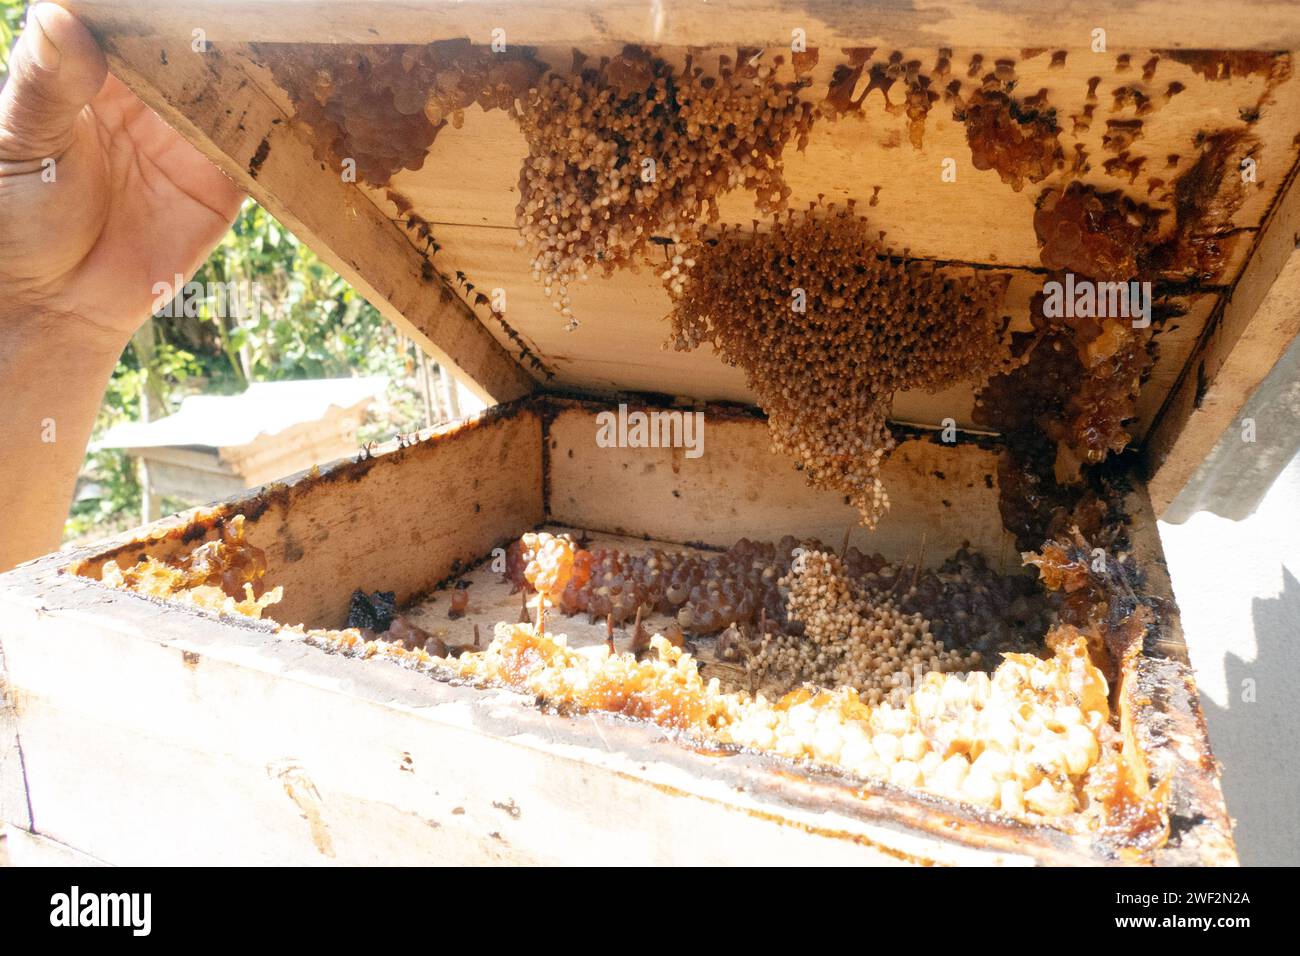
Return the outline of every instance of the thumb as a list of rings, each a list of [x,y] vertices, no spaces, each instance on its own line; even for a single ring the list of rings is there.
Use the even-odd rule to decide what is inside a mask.
[[[15,46],[9,66],[10,75],[0,95],[0,161],[23,162],[59,157],[72,144],[77,116],[103,86],[107,73],[106,61],[94,38],[74,16],[53,3],[39,3],[29,9],[23,34]]]

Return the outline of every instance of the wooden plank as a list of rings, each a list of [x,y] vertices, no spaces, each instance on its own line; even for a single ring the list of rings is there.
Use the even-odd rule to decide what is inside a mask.
[[[207,472],[225,477],[237,478],[236,473],[221,460],[217,450],[203,447],[155,446],[129,447],[122,449],[128,456],[145,458],[152,462],[170,464],[193,471]]]
[[[970,442],[948,445],[925,438],[903,441],[885,465],[882,475],[892,506],[873,533],[861,527],[859,514],[838,493],[812,490],[788,460],[772,452],[766,422],[750,417],[710,412],[704,421],[702,455],[691,459],[684,448],[603,448],[596,445],[598,404],[576,403],[564,405],[548,426],[550,519],[561,523],[611,533],[682,543],[699,542],[727,548],[742,537],[769,542],[786,535],[817,537],[838,548],[847,529],[854,529],[852,543],[865,552],[879,551],[891,560],[916,559],[923,549],[926,566],[937,566],[965,542],[976,542],[993,566],[1006,571],[1022,565],[1012,539],[1003,529],[997,503],[997,450]]]
[[[1155,360],[1147,380],[1143,385],[1136,404],[1136,420],[1129,429],[1140,444],[1154,425],[1168,397],[1181,378],[1190,356],[1195,350],[1202,334],[1220,306],[1223,293],[1210,290],[1174,300],[1178,305],[1186,310],[1186,314],[1169,320],[1153,337],[1156,348]]]
[[[1250,259],[1184,367],[1182,378],[1170,395],[1144,450],[1151,498],[1158,514],[1172,501],[1227,428],[1240,425],[1235,420],[1242,407],[1300,330],[1300,193],[1295,170],[1255,245]]]
[[[517,408],[488,412],[468,422],[423,433],[423,440],[406,448],[388,444],[367,461],[341,463],[323,471],[320,480],[305,474],[213,507],[163,520],[144,535],[130,535],[102,551],[125,567],[147,552],[163,559],[194,547],[198,540],[215,537],[218,521],[235,514],[245,514],[248,541],[267,552],[268,580],[285,588],[285,600],[270,613],[280,623],[324,627],[342,627],[353,589],[395,591],[399,601],[407,601],[542,520],[541,424],[536,412]],[[104,558],[96,558],[81,570],[97,577]]]
[[[30,790],[43,835],[109,863],[643,862],[648,863],[1098,863],[1080,842],[1049,830],[1001,823],[956,804],[891,789],[854,789],[836,778],[793,773],[759,756],[710,756],[671,744],[657,728],[597,715],[566,717],[540,712],[522,695],[447,685],[383,660],[352,660],[312,650],[268,622],[239,622],[109,589],[63,570],[78,559],[102,560],[103,550],[82,548],[42,559],[0,577],[0,613],[12,683],[28,702],[21,715]],[[296,569],[273,553],[273,575],[293,589],[338,586],[348,558],[401,575],[403,562],[423,563],[427,552],[392,530],[426,518],[442,537],[417,544],[436,554],[470,540],[444,482],[454,465],[464,486],[520,467],[473,443],[541,424],[526,409],[424,446],[296,482],[287,497],[249,496],[227,510],[252,514],[254,533],[292,540],[283,525],[298,511],[319,518],[351,503],[357,518],[315,538]],[[1180,842],[1158,853],[1158,863],[1231,863],[1231,845],[1189,673],[1178,657],[1175,618],[1166,616],[1157,639],[1125,679],[1126,727],[1149,753],[1154,775],[1174,774]],[[706,472],[681,479],[693,496],[707,494],[724,519],[735,520],[724,496],[743,501],[740,509],[767,507],[772,525],[786,521],[775,494],[735,476],[757,473],[744,450],[762,423],[744,418],[715,424],[705,441]],[[562,402],[550,430],[553,495],[573,487],[566,463],[595,441],[579,406]],[[1166,595],[1152,513],[1139,500],[1132,508],[1134,551],[1155,597]],[[608,450],[589,480],[587,502],[610,512],[618,483],[656,487],[653,474],[621,479],[620,450]],[[682,520],[645,495],[629,495],[623,513],[647,528]],[[162,522],[148,531],[154,551],[197,544],[184,522]],[[354,526],[377,526],[371,540],[353,540]],[[109,549],[129,558],[137,534]],[[935,449],[971,459],[980,448]],[[612,473],[603,497],[589,492]],[[706,533],[720,522],[696,515]],[[528,449],[540,473],[541,447]],[[424,505],[432,488],[441,507]],[[592,805],[619,809],[593,815]]]
[[[1080,843],[1051,830],[1002,823],[947,801],[873,788],[857,790],[830,776],[795,776],[767,759],[741,754],[722,759],[673,744],[657,727],[600,715],[567,718],[541,712],[523,695],[443,684],[385,661],[358,661],[324,653],[272,632],[158,604],[58,572],[50,560],[0,579],[0,607],[13,632],[14,673],[33,701],[22,722],[31,753],[32,791],[44,835],[111,864],[425,864],[429,863],[858,864],[1082,864],[1092,860]]]
[[[534,389],[533,381],[438,275],[422,278],[423,260],[396,225],[359,190],[317,161],[296,126],[244,75],[236,60],[215,49],[195,54],[186,43],[113,34],[101,37],[113,69],[139,96],[348,281],[390,321],[442,365],[453,368],[477,396],[487,402],[512,400]]]
[[[741,42],[753,46],[789,44],[791,28],[803,27],[811,39],[826,46],[870,44],[884,37],[894,44],[1044,46],[1088,50],[1095,27],[1106,28],[1111,43],[1128,46],[1274,50],[1300,48],[1300,24],[1295,6],[1282,0],[1226,0],[1198,7],[1174,0],[1146,0],[1136,6],[1123,0],[1098,0],[1084,7],[1041,4],[1035,0],[738,0],[704,3],[693,0],[601,0],[600,4],[570,0],[483,0],[470,4],[449,0],[175,0],[161,5],[151,0],[58,0],[102,30],[189,36],[192,29],[205,28],[213,40],[276,40],[286,42],[421,42],[465,36],[488,40],[492,29],[500,26],[515,43],[557,42],[587,45],[602,42],[633,42],[683,46]]]
[[[527,254],[514,247],[513,231],[448,225],[440,229],[447,263],[474,276],[477,283],[507,289],[510,322],[525,332],[556,376],[556,384],[598,395],[627,391],[687,396],[707,401],[756,402],[741,369],[724,364],[708,346],[685,353],[662,348],[668,338],[671,303],[659,280],[646,269],[638,273],[620,273],[609,279],[596,274],[573,291],[575,306],[587,321],[569,333],[529,273]],[[1139,439],[1146,434],[1218,302],[1218,293],[1209,291],[1185,297],[1187,315],[1168,323],[1177,329],[1160,334],[1156,364],[1140,399],[1133,431]],[[961,428],[973,428],[974,388],[968,383],[935,393],[916,390],[896,394],[892,409],[893,420],[934,426],[951,416]],[[1010,270],[1011,280],[1002,309],[1016,332],[1029,330],[1029,299],[1042,288],[1043,273],[1018,267]]]
[[[220,449],[221,460],[245,478],[246,488],[281,479],[316,464],[320,465],[358,453],[357,433],[367,402],[349,409],[332,408],[319,420],[295,425],[274,435],[261,434],[247,445]]]
[[[1249,128],[1259,180],[1218,228],[1237,230],[1222,276],[1225,283],[1241,269],[1257,229],[1296,158],[1295,117],[1300,114],[1300,83],[1288,81],[1269,89],[1267,79],[1254,74],[1211,83],[1187,65],[1158,56],[1150,80],[1138,80],[1134,64],[1122,70],[1116,55],[1073,54],[1058,68],[1049,55],[983,47],[984,63],[1003,58],[1015,62],[1019,89],[1045,90],[1062,123],[1061,142],[1069,154],[1078,146],[1090,159],[1086,171],[1066,170],[1015,193],[994,172],[970,169],[965,131],[947,103],[937,103],[926,120],[923,150],[908,145],[907,118],[872,95],[867,115],[817,123],[805,152],[787,151],[784,170],[797,208],[823,194],[828,201],[856,200],[859,211],[884,231],[889,249],[936,262],[1008,269],[1014,278],[1004,309],[1018,329],[1028,328],[1028,299],[1045,281],[1032,222],[1035,200],[1048,185],[1077,178],[1104,191],[1122,188],[1132,197],[1166,211],[1166,228],[1173,230],[1173,179],[1191,167],[1197,155],[1196,136],[1205,129],[1248,129],[1242,118],[1266,100]],[[528,148],[515,122],[503,112],[470,109],[461,129],[446,128],[436,139],[421,170],[398,172],[390,187],[429,221],[440,244],[439,269],[464,275],[479,288],[506,292],[506,319],[555,374],[554,385],[590,392],[653,391],[711,400],[754,402],[740,370],[724,366],[706,349],[688,354],[662,350],[671,304],[652,268],[605,277],[598,272],[570,289],[581,327],[571,332],[531,274],[530,254],[517,246],[514,217],[520,159]],[[1140,405],[1135,435],[1144,436],[1208,315],[1217,287],[1211,283],[1195,297],[1176,334],[1167,335]],[[1104,145],[1117,89],[1144,87],[1157,105],[1141,117],[1142,132],[1132,148],[1145,162],[1133,177],[1105,165],[1115,154]],[[904,393],[892,409],[896,420],[936,424],[947,416],[968,427],[973,399],[971,387],[957,387],[937,397]],[[756,214],[748,194],[734,192],[721,198],[723,221],[747,224]],[[288,114],[294,110],[265,68],[249,62],[245,70]],[[816,88],[824,88],[838,58],[824,55],[811,74]],[[965,45],[953,51],[954,74],[962,78],[978,49]],[[387,190],[366,188],[376,204],[394,218],[400,215]],[[538,57],[563,68],[571,51],[545,44]],[[958,183],[944,183],[938,173],[941,158],[957,157]],[[902,50],[928,70],[939,53],[934,49]],[[1069,120],[1084,113],[1094,86],[1098,111],[1089,125]],[[488,324],[503,346],[516,348],[500,326]],[[1184,90],[1170,99],[1159,93],[1175,82]],[[670,60],[681,60],[682,50],[660,50]],[[1118,118],[1132,120],[1132,107],[1123,107]],[[585,51],[595,56],[615,49],[599,47]],[[1130,56],[1145,68],[1147,53]]]
[[[1144,643],[1144,653],[1127,662],[1117,698],[1122,733],[1130,736],[1154,786],[1168,780],[1170,788],[1169,809],[1179,845],[1168,861],[1170,865],[1237,865],[1233,829],[1221,783],[1221,767],[1211,751],[1208,729],[1185,643],[1181,620],[1157,526],[1156,513],[1146,489],[1139,485],[1125,499],[1133,558],[1142,575],[1142,589],[1160,611]]]
[[[1233,281],[1296,155],[1295,116],[1300,114],[1300,83],[1293,78],[1277,84],[1252,73],[1212,82],[1185,64],[1160,55],[1147,76],[1148,53],[1117,25],[1125,47],[1100,54],[1063,42],[1064,65],[1044,53],[1043,39],[1014,46],[1005,23],[1029,23],[1042,15],[1021,4],[966,5],[929,18],[948,25],[953,36],[906,39],[909,12],[887,3],[874,10],[871,32],[852,41],[887,44],[928,71],[943,41],[953,45],[953,76],[964,77],[968,59],[1014,60],[1018,90],[1045,90],[1061,121],[1065,152],[1081,147],[1090,158],[1088,170],[1066,170],[1048,182],[1076,178],[1168,209],[1173,200],[1169,184],[1194,161],[1196,134],[1208,129],[1249,127],[1260,181],[1221,227],[1236,229],[1237,239],[1221,281]],[[714,400],[754,401],[738,370],[726,368],[706,351],[687,356],[660,350],[669,303],[651,271],[594,279],[574,292],[575,311],[585,322],[571,335],[531,278],[527,253],[516,249],[513,219],[522,136],[505,113],[470,110],[465,127],[442,132],[421,171],[399,173],[392,185],[432,224],[444,250],[437,260],[441,273],[462,272],[480,288],[506,289],[510,326],[556,375],[555,385],[591,392],[656,391]],[[938,102],[926,121],[924,150],[907,144],[906,116],[872,96],[867,116],[817,124],[807,152],[786,157],[795,206],[823,193],[834,201],[855,198],[892,248],[920,258],[1018,269],[1021,284],[1041,283],[1032,205],[1046,183],[1014,193],[992,172],[966,169],[969,147],[948,103]],[[140,68],[143,83],[194,70],[196,60],[259,87],[273,106],[258,105],[265,115],[290,116],[292,108],[267,71],[248,61],[236,38],[365,42],[384,38],[408,42],[476,32],[454,26],[492,15],[496,7],[414,3],[384,6],[291,3],[246,9],[239,4],[192,4],[144,13],[132,3],[105,6],[92,1],[76,6]],[[244,162],[271,148],[258,176],[290,179],[289,166],[317,169],[284,123],[264,140],[242,115],[222,126],[207,105],[234,92],[197,73],[187,99],[177,100]],[[569,54],[563,22],[577,23],[591,11],[558,1],[509,10],[512,42],[539,42],[539,56],[562,67]],[[1209,312],[1198,304],[1166,343],[1142,397],[1134,433],[1144,437],[1184,368],[1173,360],[1183,358]],[[1146,90],[1153,106],[1132,149],[1147,162],[1133,176],[1103,166],[1114,154],[1102,144],[1109,120],[1133,110],[1107,101],[1125,86]],[[679,60],[687,33],[696,46],[737,44],[736,19],[709,10],[661,5],[667,27],[658,49]],[[333,224],[316,226],[327,246],[343,257],[373,244],[342,236],[339,221],[358,212],[335,201],[358,192],[331,182],[331,197],[317,197],[314,184],[287,193],[286,209],[308,208]],[[939,396],[899,395],[894,419],[935,425],[946,416],[970,425],[971,389],[959,387]],[[576,38],[593,54],[612,51],[645,19],[641,6],[615,4],[607,16],[591,19],[598,35]],[[425,267],[418,251],[406,249],[404,269],[382,254],[354,263],[376,287],[410,283],[413,270]],[[506,357],[520,348],[504,328],[484,315],[475,349],[492,337]],[[281,36],[275,21],[308,12],[323,32]],[[738,193],[722,198],[724,219],[742,223],[752,216],[752,201]],[[754,6],[755,18],[787,23],[798,4]],[[194,55],[185,40],[193,29],[205,29],[218,52]],[[944,183],[936,173],[940,157],[958,157],[959,184]],[[362,188],[381,215],[394,219],[398,211],[382,191]],[[822,55],[811,76],[823,86],[840,57]],[[979,33],[991,9],[1001,26],[996,44]],[[1093,88],[1099,107],[1090,125],[1076,123]],[[394,299],[394,309],[416,319],[429,302],[408,296],[416,311]],[[1024,325],[1023,295],[1006,303],[1016,325]],[[368,209],[352,231],[362,236],[378,228]],[[1220,49],[1243,41],[1235,34],[1199,44]],[[1147,44],[1161,48],[1179,45],[1165,33]],[[458,330],[442,323],[437,337],[443,345]],[[844,22],[850,11],[821,3]],[[1176,97],[1161,94],[1174,83],[1184,88]],[[166,47],[174,49],[169,67],[160,66]],[[1111,24],[1134,22],[1117,12]],[[211,98],[194,90],[212,84]],[[892,29],[880,38],[878,22]],[[284,160],[297,147],[297,162]]]
[[[0,830],[6,823],[28,830],[33,826],[25,767],[19,734],[19,715],[27,702],[26,695],[12,683],[7,666],[3,640],[0,640]]]
[[[918,258],[996,266],[1041,267],[1032,219],[1037,199],[1047,186],[1076,179],[1105,191],[1121,189],[1137,201],[1169,210],[1173,180],[1195,162],[1197,133],[1224,128],[1249,131],[1259,142],[1253,153],[1258,181],[1226,226],[1257,228],[1295,159],[1300,82],[1289,79],[1271,88],[1266,77],[1252,74],[1221,81],[1208,81],[1190,66],[1148,51],[1127,51],[1128,67],[1121,68],[1117,54],[1071,53],[1060,66],[1047,51],[1031,55],[1007,43],[985,48],[964,40],[951,47],[951,71],[940,79],[934,72],[939,48],[884,46],[873,59],[884,62],[896,48],[904,61],[916,61],[937,90],[956,80],[967,95],[999,60],[1014,65],[1017,91],[1025,97],[1043,91],[1058,120],[1067,169],[1014,192],[994,170],[973,169],[965,125],[953,117],[953,102],[940,98],[926,115],[921,149],[909,143],[909,117],[898,107],[900,92],[876,93],[865,99],[862,113],[814,123],[804,152],[790,147],[781,156],[792,208],[804,208],[821,194],[829,202],[857,201],[857,211],[885,231],[888,247]],[[434,225],[495,227],[506,231],[501,241],[514,244],[520,161],[528,147],[517,123],[504,112],[470,108],[461,128],[440,131],[421,169],[399,171],[390,185]],[[1134,173],[1105,163],[1118,155],[1105,141],[1112,121],[1141,121],[1130,151],[1143,161]],[[821,51],[817,64],[804,76],[812,82],[805,99],[820,100],[847,55],[835,49]],[[723,222],[748,224],[756,215],[752,197],[742,189],[722,195],[718,205]],[[537,58],[562,74],[570,68],[571,48],[548,41],[537,49]],[[1120,89],[1138,90],[1151,99],[1139,117],[1133,105],[1114,105]],[[736,43],[710,51],[692,50],[695,63],[711,70],[719,53],[734,55]],[[1249,247],[1249,236],[1239,242],[1224,273],[1235,276]],[[616,45],[583,49],[593,60],[620,52]],[[679,67],[687,51],[661,48],[657,54]],[[275,98],[269,71],[248,71]],[[955,159],[956,181],[941,179],[941,162]],[[382,190],[370,190],[377,204],[395,215]],[[1087,156],[1087,169],[1073,169],[1076,146]],[[1246,125],[1241,114],[1258,107],[1258,118]],[[977,54],[982,65],[973,79],[967,73]],[[1143,65],[1155,58],[1150,80],[1143,78]],[[1165,96],[1173,82],[1183,87],[1175,96]],[[863,78],[855,90],[860,96],[868,83]],[[1091,103],[1091,120],[1082,119]]]
[[[155,459],[151,456],[145,456],[150,490],[160,498],[164,496],[177,500],[184,506],[222,500],[245,491],[249,486],[240,476],[204,468],[196,469],[187,465]]]
[[[47,834],[112,864],[469,864],[696,863],[701,864],[1026,863],[1037,853],[1057,862],[1084,858],[1019,827],[1020,845],[1007,832],[996,850],[962,846],[963,831],[944,841],[899,825],[872,795],[805,808],[782,799],[782,788],[797,789],[769,773],[754,773],[755,759],[706,757],[668,743],[659,731],[603,717],[567,719],[539,713],[520,695],[450,687],[382,662],[362,662],[330,656],[288,640],[206,621],[156,630],[146,602],[119,594],[134,606],[103,628],[84,612],[58,610],[37,630],[20,610],[23,679],[36,701],[23,727],[33,742],[33,790]]]

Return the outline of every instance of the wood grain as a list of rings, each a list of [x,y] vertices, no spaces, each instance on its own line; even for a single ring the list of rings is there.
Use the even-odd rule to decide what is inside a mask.
[[[71,548],[0,576],[0,631],[11,685],[26,703],[18,714],[35,817],[43,836],[110,864],[680,863],[1085,864],[1103,862],[1080,841],[1046,828],[1024,827],[942,799],[793,770],[770,757],[705,755],[674,744],[653,726],[598,715],[562,716],[541,712],[523,695],[452,686],[381,660],[355,660],[319,652],[266,622],[236,621],[106,588],[65,570],[147,551],[195,546],[212,516],[191,514],[95,547]],[[295,478],[283,491],[254,493],[223,506],[222,514],[250,514],[250,536],[268,547],[272,578],[286,585],[286,605],[326,617],[337,610],[331,596],[376,578],[403,588],[541,506],[541,418],[549,421],[553,512],[584,506],[591,521],[607,516],[643,530],[726,537],[766,514],[765,533],[789,520],[813,528],[828,504],[780,478],[769,488],[760,468],[738,482],[731,469],[753,464],[761,422],[715,420],[698,471],[675,473],[688,494],[686,518],[659,502],[662,478],[636,472],[625,449],[589,454],[590,406],[562,403],[548,410],[518,409],[359,466]],[[1149,752],[1152,773],[1176,776],[1180,840],[1156,855],[1165,864],[1224,864],[1234,858],[1216,773],[1172,614],[1120,688],[1132,737]],[[1152,513],[1139,491],[1131,498],[1133,550],[1155,597],[1171,602]],[[966,443],[916,448],[914,485],[924,487],[923,467],[945,465],[947,482],[980,472],[988,453]],[[491,505],[471,519],[454,496],[475,485],[492,491]],[[960,503],[989,528],[988,487],[965,489]],[[419,548],[400,532],[413,522],[433,535]],[[928,517],[902,509],[898,517],[924,524]],[[311,544],[295,559],[287,552],[294,542]],[[509,503],[510,480],[524,503]]]
[[[1183,367],[1182,376],[1171,391],[1145,450],[1150,495],[1158,513],[1165,509],[1228,428],[1241,428],[1237,416],[1247,401],[1300,331],[1300,188],[1293,177],[1257,239],[1250,260],[1228,295],[1223,298]]]
[[[191,52],[188,42],[128,35],[102,36],[113,72],[229,176],[347,280],[390,321],[443,366],[453,369],[477,396],[487,402],[512,400],[531,391],[536,385],[440,277],[423,278],[422,260],[402,231],[359,190],[315,159],[301,132],[244,74],[238,63],[215,48],[204,54]]]
[[[1174,0],[1095,0],[1086,7],[1043,4],[1037,0],[730,0],[705,3],[689,0],[602,0],[598,3],[579,0],[480,0],[474,3],[441,0],[170,0],[58,0],[104,31],[186,35],[200,26],[218,41],[260,39],[292,42],[411,43],[466,36],[488,40],[493,27],[503,27],[513,42],[588,45],[602,42],[698,45],[741,42],[751,46],[788,44],[792,27],[803,27],[814,41],[830,46],[862,44],[884,39],[897,44],[953,45],[963,42],[984,46],[1089,48],[1094,28],[1106,28],[1113,42],[1135,47],[1274,50],[1300,48],[1300,27],[1294,6],[1284,0],[1220,0],[1214,4],[1192,5]]]
[[[603,448],[596,445],[598,404],[564,406],[548,425],[550,464],[550,518],[558,522],[614,534],[729,547],[742,537],[771,542],[785,535],[816,537],[838,548],[847,529],[853,529],[851,542],[863,552],[879,552],[891,560],[917,559],[923,550],[926,566],[937,567],[965,542],[978,542],[992,565],[1005,570],[1021,566],[1019,556],[998,515],[996,476],[997,452],[969,443],[949,446],[928,438],[902,441],[881,472],[892,505],[874,532],[860,526],[860,515],[837,492],[813,490],[786,459],[772,451],[765,421],[710,415],[704,419],[702,455],[691,459],[682,448]]]
[[[1014,60],[1018,92],[1044,90],[1058,117],[1067,158],[1081,147],[1089,162],[1015,193],[994,172],[971,169],[965,132],[945,101],[930,109],[921,149],[911,147],[899,105],[874,92],[861,116],[819,123],[805,153],[786,157],[793,202],[852,199],[884,231],[888,248],[956,268],[1004,268],[1014,276],[1006,308],[1014,328],[1026,325],[1028,297],[1043,278],[1031,223],[1034,201],[1045,186],[1075,178],[1169,210],[1172,181],[1194,161],[1201,132],[1249,127],[1259,177],[1222,227],[1235,231],[1235,244],[1219,283],[1188,297],[1188,314],[1162,335],[1158,362],[1143,390],[1132,432],[1140,442],[1161,422],[1148,454],[1156,503],[1166,502],[1236,410],[1295,331],[1288,323],[1262,321],[1278,339],[1252,349],[1246,308],[1223,297],[1229,288],[1241,302],[1263,303],[1272,266],[1247,274],[1247,257],[1267,250],[1260,233],[1296,166],[1300,84],[1294,76],[1273,86],[1251,73],[1212,81],[1162,52],[1171,49],[1293,49],[1300,15],[1290,4],[1232,3],[1204,10],[1162,1],[1048,13],[1031,3],[756,3],[613,2],[602,6],[547,0],[526,5],[418,0],[381,4],[280,0],[271,4],[179,2],[160,9],[146,3],[67,0],[108,45],[115,67],[163,114],[282,218],[425,348],[475,379],[482,394],[504,399],[532,390],[537,381],[515,363],[522,345],[532,350],[555,376],[548,386],[605,395],[638,391],[753,402],[742,376],[705,350],[688,355],[662,351],[669,302],[651,271],[594,279],[574,294],[581,327],[571,335],[530,277],[527,254],[515,248],[513,217],[523,138],[507,115],[470,110],[463,128],[440,135],[420,173],[399,173],[393,184],[433,226],[443,248],[430,283],[419,278],[424,262],[384,191],[341,187],[311,154],[306,132],[294,126],[290,101],[249,53],[247,42],[416,42],[484,34],[501,25],[512,43],[535,44],[542,59],[563,67],[574,44],[597,56],[628,42],[652,42],[662,56],[679,61],[689,45],[703,58],[741,43],[778,48],[797,25],[823,53],[810,78],[822,89],[847,45],[893,50],[931,70],[941,47],[952,47],[952,76],[970,87],[966,68],[973,58]],[[1108,121],[1132,119],[1133,108],[1111,101],[1122,86],[1144,90],[1154,105],[1130,151],[1145,161],[1133,175],[1103,166],[1116,153],[1102,143]],[[973,389],[963,385],[936,396],[903,393],[894,401],[894,420],[932,425],[949,416],[969,428]],[[465,303],[447,278],[458,271],[482,288],[506,290],[510,329]],[[744,223],[753,215],[750,200],[734,193],[722,199],[724,219]],[[196,28],[217,45],[214,53],[192,54],[188,41]],[[958,161],[958,182],[941,182],[937,163],[948,156]],[[1088,49],[1096,25],[1109,31],[1108,52]],[[1091,123],[1079,123],[1095,76],[1096,104]],[[1214,414],[1194,414],[1205,400]]]

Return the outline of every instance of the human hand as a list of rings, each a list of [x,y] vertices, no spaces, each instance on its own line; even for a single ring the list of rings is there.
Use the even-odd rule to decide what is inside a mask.
[[[0,93],[0,291],[8,301],[1,322],[36,318],[47,330],[50,315],[76,322],[78,334],[121,347],[153,310],[156,282],[172,284],[177,273],[189,279],[230,226],[243,198],[237,187],[108,72],[104,56],[86,28],[68,12],[48,2],[29,9],[26,27],[13,52],[8,82]]]

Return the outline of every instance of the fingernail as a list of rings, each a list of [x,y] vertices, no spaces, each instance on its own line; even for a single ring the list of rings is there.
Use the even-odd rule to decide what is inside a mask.
[[[28,48],[38,66],[50,72],[59,69],[62,54],[49,37],[40,20],[39,6],[29,9],[24,36],[27,40]]]

